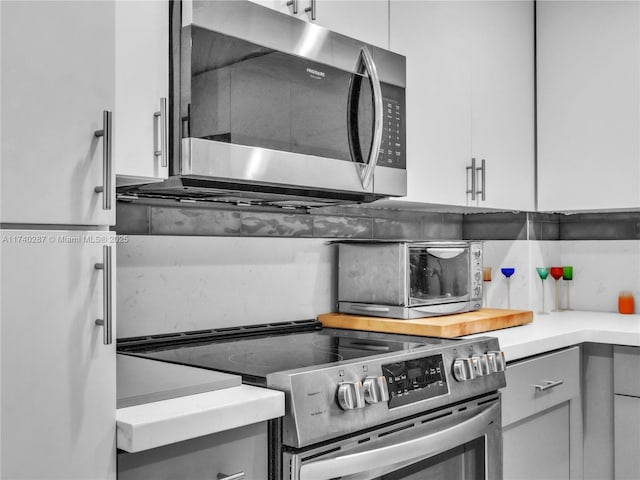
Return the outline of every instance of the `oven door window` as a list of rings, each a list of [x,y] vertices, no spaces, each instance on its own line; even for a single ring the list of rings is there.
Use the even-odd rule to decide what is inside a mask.
[[[410,274],[409,283],[410,297],[409,302],[410,306],[425,305],[436,303],[441,303],[465,301],[469,299],[470,272],[469,251],[468,247],[409,247],[409,260]]]

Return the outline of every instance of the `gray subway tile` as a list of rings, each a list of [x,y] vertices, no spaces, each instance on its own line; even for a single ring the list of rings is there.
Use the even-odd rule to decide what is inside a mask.
[[[128,202],[116,202],[116,222],[115,231],[120,234],[137,235],[135,234],[146,235],[150,233],[150,208],[146,205],[140,205]]]
[[[373,222],[372,218],[354,217],[324,216],[313,216],[313,236],[325,238],[354,238],[371,239],[373,236]]]
[[[422,239],[422,223],[418,221],[397,220],[383,219],[376,218],[373,222],[373,238],[378,239],[404,239],[415,240]]]
[[[311,216],[303,214],[284,214],[270,213],[248,212],[242,212],[241,217],[241,234],[245,236],[264,236],[287,237],[313,237],[313,221]]]
[[[488,213],[484,214],[468,214],[464,216],[463,225],[463,238],[470,240],[523,240],[527,239],[527,218],[526,213]]]
[[[151,233],[160,235],[231,236],[241,234],[240,221],[240,212],[225,210],[218,210],[207,208],[177,208],[151,207]]]

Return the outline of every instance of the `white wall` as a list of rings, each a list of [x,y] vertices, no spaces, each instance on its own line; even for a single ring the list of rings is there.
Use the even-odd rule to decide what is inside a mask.
[[[337,248],[320,239],[224,237],[129,236],[129,242],[118,245],[117,260],[117,292],[118,338],[142,335],[314,318],[321,313],[335,311],[337,295]],[[631,290],[635,293],[636,311],[640,311],[640,240],[622,241],[485,241],[485,265],[493,268],[492,282],[488,285],[488,307],[507,308],[507,280],[500,272],[501,267],[514,267],[517,271],[511,278],[511,309],[540,310],[541,282],[534,268],[569,265],[574,266],[574,279],[571,283],[571,306],[574,310],[617,311],[617,295],[620,290]],[[547,311],[554,308],[554,280],[549,276],[544,283]],[[567,282],[560,279],[558,283],[562,309],[565,305]]]
[[[317,314],[333,311],[336,300],[335,284],[336,247],[321,239],[155,236],[130,236],[128,243],[119,244],[117,254],[117,336],[121,338],[142,335],[314,318]]]

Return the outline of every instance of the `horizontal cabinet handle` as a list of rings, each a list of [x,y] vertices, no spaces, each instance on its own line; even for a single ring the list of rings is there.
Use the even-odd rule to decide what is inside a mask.
[[[536,391],[545,391],[553,388],[563,384],[563,380],[560,380],[556,381],[547,381],[542,385],[536,384],[535,387]]]
[[[237,473],[228,475],[223,473],[219,473],[216,478],[219,480],[241,480],[246,478],[245,472],[239,472]]]

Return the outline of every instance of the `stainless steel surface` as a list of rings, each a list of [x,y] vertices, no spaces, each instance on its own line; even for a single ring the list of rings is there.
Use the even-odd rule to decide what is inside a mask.
[[[245,472],[239,472],[232,474],[218,473],[216,478],[218,479],[216,480],[241,480],[246,478],[246,476]]]
[[[301,453],[285,454],[285,462],[291,465],[291,469],[284,469],[285,480],[329,480],[333,478],[370,479],[397,472],[404,468],[456,448],[460,448],[482,437],[484,450],[481,472],[465,472],[463,467],[455,479],[470,473],[470,478],[482,478],[489,480],[502,480],[501,403],[498,395],[482,401],[476,400],[392,425],[374,432],[363,434]],[[440,476],[445,474],[439,469]],[[448,478],[443,475],[436,478]],[[476,477],[475,473],[483,476]]]
[[[305,10],[306,13],[310,13],[311,15],[311,19],[315,21],[316,19],[316,0],[310,0],[310,4],[309,7],[306,7]]]
[[[377,72],[377,68],[373,58],[367,46],[363,45],[361,51],[361,57],[363,66],[368,75],[373,95],[374,129],[370,152],[366,163],[361,172],[361,179],[363,188],[367,188],[371,183],[379,154],[383,131],[383,100],[379,77]],[[311,0],[313,7],[315,11],[315,0]]]
[[[307,22],[298,18],[281,13],[248,1],[220,0],[213,2],[207,0],[193,1],[192,24],[204,28],[238,38],[282,52],[305,58],[348,71],[353,69],[364,42],[331,31],[316,24]],[[367,44],[377,66],[380,81],[402,87],[406,87],[406,60],[404,56],[372,45]]]
[[[365,407],[365,400],[363,386],[362,382],[357,381],[355,382],[343,382],[338,385],[337,397],[339,406],[344,410],[351,410]]]
[[[103,193],[103,210],[111,210],[112,200],[112,144],[113,140],[112,119],[112,112],[105,110],[103,113],[103,129],[94,132],[94,136],[99,138],[102,137],[103,143],[103,185],[95,187],[95,193]]]
[[[454,378],[458,381],[472,380],[476,378],[476,375],[471,358],[459,358],[454,361],[452,370]]]
[[[376,316],[406,319],[465,312],[480,308],[482,300],[482,243],[455,241],[449,242],[354,242],[339,243],[338,292],[338,311],[345,313],[366,313]],[[424,270],[419,270],[414,259],[423,252],[437,259],[439,271],[429,273],[430,263]],[[437,273],[438,286],[432,295],[432,277]]]
[[[488,337],[481,337],[476,339],[457,340],[453,345],[430,345],[392,353],[382,353],[362,359],[274,373],[267,375],[267,386],[285,392],[286,415],[283,419],[283,444],[298,448],[352,433],[376,425],[396,420],[494,391],[505,386],[505,372],[496,372],[462,381],[455,379],[453,366],[456,359],[469,359],[475,355],[483,355],[489,351],[499,351],[498,339]],[[349,401],[345,398],[351,388],[341,386],[348,383],[352,385],[366,381],[368,377],[383,377],[383,365],[420,359],[442,355],[443,371],[447,393],[412,402],[409,397],[395,397],[409,403],[394,406],[388,402],[366,403],[363,408],[344,410],[339,402],[342,395],[344,404],[350,407],[357,405],[356,398]],[[351,395],[355,396],[356,391],[352,388]]]
[[[356,314],[360,314],[367,313],[373,316],[389,317],[395,319],[413,319],[467,312],[481,308],[481,303],[474,300],[472,301],[466,301],[425,306],[411,306],[407,307],[379,305],[375,304],[366,304],[338,301],[338,311],[343,313]]]
[[[505,359],[504,352],[500,351],[488,351],[487,353],[489,360],[493,365],[493,371],[500,372],[505,370],[506,363]]]
[[[168,167],[168,125],[167,98],[163,96],[160,100],[160,110],[154,113],[154,118],[159,124],[159,145],[154,145],[154,155],[161,158],[161,167]],[[154,141],[158,138],[156,137],[154,137]]]
[[[471,359],[472,365],[475,372],[476,376],[481,376],[488,375],[493,373],[490,369],[488,358],[486,354],[481,355],[474,355]]]
[[[112,330],[113,320],[112,303],[113,299],[112,284],[112,271],[113,267],[112,260],[112,247],[104,244],[103,249],[103,263],[97,263],[94,267],[98,270],[102,270],[103,274],[103,312],[104,318],[95,320],[95,324],[103,327],[103,342],[106,346],[112,344]]]
[[[286,4],[287,6],[291,6],[292,8],[292,13],[294,14],[298,14],[298,0],[288,0]]]
[[[466,193],[471,195],[471,200],[476,200],[476,192],[477,188],[476,183],[476,159],[472,157],[471,161],[471,165],[466,167],[467,177],[467,188]],[[471,186],[469,189],[469,176],[471,182]]]
[[[476,170],[479,171],[481,176],[481,180],[480,182],[482,186],[480,190],[479,188],[476,193],[480,196],[482,201],[486,201],[486,164],[485,159],[481,159],[481,167],[480,167]]]
[[[367,403],[377,403],[382,401],[384,402],[389,400],[389,392],[386,377],[382,376],[367,376],[363,382],[364,398]]]
[[[563,384],[563,380],[559,380],[557,381],[547,381],[542,385],[537,384],[534,386],[537,392],[538,391],[545,391],[553,388]]]

